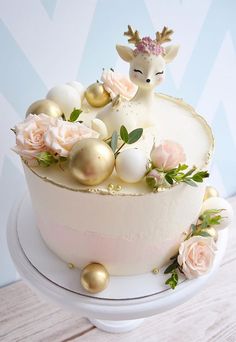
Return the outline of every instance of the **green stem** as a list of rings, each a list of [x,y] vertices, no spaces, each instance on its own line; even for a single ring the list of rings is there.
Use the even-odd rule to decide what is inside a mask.
[[[119,152],[126,143],[124,141],[123,143],[118,149],[115,153],[116,154],[114,154],[116,158]]]

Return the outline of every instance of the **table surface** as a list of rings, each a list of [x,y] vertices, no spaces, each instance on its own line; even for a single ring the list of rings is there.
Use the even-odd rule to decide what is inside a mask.
[[[22,280],[0,289],[0,341],[9,342],[17,341],[32,342],[36,341],[53,342],[65,341],[93,342],[120,341],[128,342],[132,341],[179,342],[205,342],[209,341],[226,342],[236,342],[236,228],[236,218],[230,231],[228,248],[220,269],[203,291],[187,302],[167,312],[146,319],[142,325],[134,331],[123,334],[111,334],[100,331],[91,324],[87,319],[65,311],[37,296]],[[236,213],[236,196],[230,200]]]

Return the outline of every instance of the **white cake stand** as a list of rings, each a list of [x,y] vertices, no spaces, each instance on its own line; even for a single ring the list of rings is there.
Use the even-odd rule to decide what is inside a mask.
[[[150,273],[137,276],[112,276],[108,288],[96,295],[91,295],[84,291],[80,284],[80,273],[78,269],[69,269],[66,264],[53,254],[47,247],[41,238],[36,226],[28,193],[14,206],[9,218],[7,236],[10,253],[13,260],[19,273],[33,289],[50,300],[59,305],[86,317],[99,329],[109,332],[117,333],[126,332],[132,330],[142,323],[143,318],[157,314],[170,309],[186,301],[200,291],[218,268],[222,259],[226,248],[228,233],[227,229],[219,233],[219,237],[217,245],[218,249],[213,268],[209,274],[194,280],[189,281],[182,279],[180,283],[175,290],[171,290],[164,284],[167,277],[162,271],[157,275]]]

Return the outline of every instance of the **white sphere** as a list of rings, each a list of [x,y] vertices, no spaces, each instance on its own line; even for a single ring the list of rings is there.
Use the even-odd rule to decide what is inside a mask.
[[[70,81],[72,82],[68,82],[67,85],[71,86],[77,91],[81,98],[81,100],[83,99],[85,90],[84,86],[80,83],[76,81]]]
[[[131,149],[127,149],[118,154],[115,166],[118,177],[125,182],[130,183],[135,183],[139,181],[145,176],[148,160],[145,154],[142,150],[133,148]]]
[[[80,108],[81,106],[81,100],[80,96],[77,91],[71,86],[65,84],[63,85],[59,85],[52,88],[48,93],[46,97],[51,100],[58,104],[62,111],[65,115],[67,119],[69,118],[71,113],[74,109],[75,108]]]
[[[216,209],[225,209],[219,214],[223,217],[220,224],[215,226],[216,229],[223,229],[230,225],[233,219],[233,211],[232,207],[227,200],[224,199],[219,197],[212,197],[204,201],[202,207],[201,212],[202,214],[205,210]]]

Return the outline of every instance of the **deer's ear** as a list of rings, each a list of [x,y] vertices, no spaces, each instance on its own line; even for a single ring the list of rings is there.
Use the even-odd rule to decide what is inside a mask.
[[[170,63],[176,56],[178,52],[179,49],[179,45],[170,45],[165,48],[165,52],[166,52],[164,56],[163,56],[166,63]]]
[[[126,46],[118,45],[116,45],[116,49],[119,55],[123,60],[127,62],[131,62],[131,60],[132,60],[134,56],[133,51],[132,49]]]

